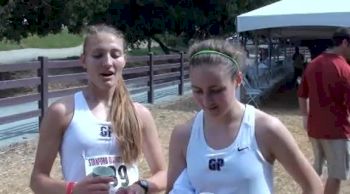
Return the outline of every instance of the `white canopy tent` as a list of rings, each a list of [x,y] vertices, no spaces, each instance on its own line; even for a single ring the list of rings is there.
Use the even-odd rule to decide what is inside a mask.
[[[274,37],[283,37],[294,38],[303,37],[303,39],[308,38],[329,38],[336,27],[350,27],[350,0],[282,0],[277,2],[260,8],[240,15],[237,18],[237,32],[251,31],[255,31],[258,33],[270,33]]]

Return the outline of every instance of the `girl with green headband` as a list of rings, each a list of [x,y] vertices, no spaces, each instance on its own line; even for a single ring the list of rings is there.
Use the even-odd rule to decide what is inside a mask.
[[[231,43],[227,41],[210,39],[196,43],[190,47],[189,52],[190,78],[193,96],[195,101],[201,109],[191,120],[186,123],[176,126],[172,133],[169,148],[168,182],[167,189],[171,194],[188,193],[243,194],[273,194],[273,165],[275,161],[279,161],[300,186],[304,194],[322,194],[322,182],[300,150],[288,129],[276,118],[261,111],[250,105],[241,103],[235,96],[236,90],[242,83],[241,67],[244,62],[244,54]]]

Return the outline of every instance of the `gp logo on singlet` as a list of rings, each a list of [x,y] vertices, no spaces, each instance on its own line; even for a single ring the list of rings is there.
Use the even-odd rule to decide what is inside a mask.
[[[111,137],[112,131],[111,126],[107,125],[101,125],[100,128],[100,136],[103,137]]]
[[[213,158],[209,160],[208,165],[209,169],[213,171],[221,171],[221,169],[224,165],[224,159],[222,158]]]

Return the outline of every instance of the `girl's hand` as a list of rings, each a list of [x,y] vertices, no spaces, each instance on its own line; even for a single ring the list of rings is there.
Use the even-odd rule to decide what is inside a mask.
[[[115,193],[118,194],[145,194],[145,193],[144,189],[140,187],[140,186],[136,184],[132,184],[131,186],[125,188],[121,188]]]
[[[113,181],[115,180],[111,177],[101,177],[103,176],[96,177],[92,177],[91,175],[89,176],[88,176],[80,182],[79,182],[74,186],[73,191],[74,194],[108,194],[109,190],[109,186],[108,183]]]

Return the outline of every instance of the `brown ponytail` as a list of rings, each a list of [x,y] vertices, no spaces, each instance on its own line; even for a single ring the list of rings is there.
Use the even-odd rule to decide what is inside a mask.
[[[118,80],[118,84],[113,96],[111,110],[111,115],[113,127],[116,134],[120,146],[122,159],[126,163],[130,163],[134,162],[138,159],[141,154],[142,141],[141,128],[140,122],[139,122],[136,111],[127,89],[123,79],[120,75]]]

